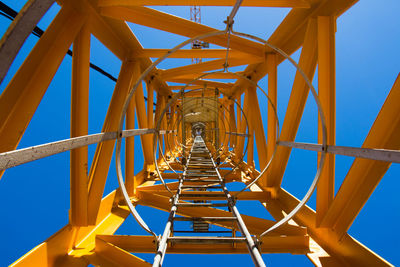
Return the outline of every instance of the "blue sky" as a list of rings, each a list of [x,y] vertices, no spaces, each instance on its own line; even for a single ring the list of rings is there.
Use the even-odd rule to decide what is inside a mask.
[[[400,70],[400,22],[399,18],[400,4],[397,0],[376,1],[364,0],[355,5],[338,19],[336,39],[337,108],[336,127],[338,145],[361,147],[363,142]],[[69,153],[64,153],[7,170],[0,183],[0,235],[2,239],[0,253],[0,266],[8,265],[54,233],[68,222],[69,196]],[[399,201],[396,196],[400,171],[399,165],[392,165],[348,232],[361,242],[395,265],[400,265],[397,224],[400,218]],[[70,133],[70,98],[71,58],[66,56],[21,141],[20,148],[68,138]],[[316,154],[312,152],[293,150],[284,178],[283,187],[296,196],[302,198],[314,176],[316,168]],[[267,38],[287,13],[289,9],[262,9],[240,8],[234,26],[236,30]],[[91,70],[90,90],[89,133],[100,132],[115,83]],[[173,47],[186,38],[130,24],[139,41],[147,48]],[[278,67],[278,114],[282,124],[294,76],[294,68],[285,62]],[[296,140],[306,142],[317,142],[317,109],[310,95]],[[97,40],[92,38],[91,61],[117,77],[121,62]],[[279,255],[263,255],[268,266],[312,266],[304,255]],[[190,256],[193,266],[200,266],[204,261],[215,262],[227,261],[236,265],[252,265],[249,255],[230,255],[226,256]],[[202,12],[202,22],[215,28],[224,29],[223,21],[230,12],[230,8],[219,8],[203,7]],[[158,234],[163,229],[167,214],[150,208],[140,207],[144,217]],[[0,89],[2,91],[38,39],[31,35],[23,46]],[[336,156],[336,192],[352,163],[353,158]],[[239,203],[239,210],[246,210],[246,214],[270,218],[266,211],[255,203]],[[111,192],[117,185],[114,159],[110,168],[105,193]],[[130,217],[117,233],[143,233]],[[47,15],[40,21],[39,26],[45,30],[60,7],[53,6]],[[189,8],[170,8],[160,9],[189,19]],[[164,266],[184,266],[177,263],[180,256],[167,254]],[[0,16],[0,34],[4,33],[11,21]],[[26,1],[9,1],[3,1],[18,11]],[[138,156],[135,160],[135,170],[140,171],[144,159]],[[161,68],[174,67],[178,62],[171,60],[162,63]],[[89,159],[93,156],[95,145],[89,148]],[[266,89],[266,79],[261,79],[260,86]],[[308,204],[315,208],[315,195]],[[293,56],[297,60],[301,51],[297,51]],[[141,148],[138,144],[136,156],[140,154]],[[154,255],[145,255],[146,259],[151,260]]]

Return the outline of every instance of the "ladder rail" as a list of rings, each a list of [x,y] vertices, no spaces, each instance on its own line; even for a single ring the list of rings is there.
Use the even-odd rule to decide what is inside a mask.
[[[235,198],[230,194],[213,158],[204,141],[201,136],[196,136],[194,140],[182,175],[179,179],[179,184],[176,193],[173,197],[170,214],[162,236],[158,244],[157,252],[154,259],[153,267],[161,267],[167,250],[168,242],[172,244],[179,243],[218,243],[231,243],[235,246],[236,242],[241,242],[246,243],[250,255],[256,267],[264,267],[266,266],[262,258],[255,241],[248,230],[236,206]],[[204,226],[198,227],[203,228],[203,231],[198,231],[194,227],[192,231],[173,231],[174,220],[179,221],[185,221],[202,222],[207,225],[207,221],[211,221],[230,220],[238,224],[232,228],[232,237],[221,237],[179,236],[174,236],[174,233],[195,233],[199,234],[210,233],[224,233],[229,231],[210,231]],[[184,188],[191,188],[183,185],[184,181],[189,182],[200,181],[207,182],[218,183],[221,194],[225,196],[227,203],[195,203],[199,200],[190,199],[195,202],[178,202],[189,194],[185,193]],[[232,217],[202,217],[197,217],[185,218],[175,217],[177,212],[178,207],[208,207],[227,206],[232,214]],[[192,168],[197,165],[190,162],[193,155],[194,161],[207,168],[194,175]],[[241,237],[236,237],[235,232],[238,227],[243,236]],[[200,192],[197,195],[206,197],[208,193]],[[208,164],[201,164],[201,158]],[[203,156],[199,157],[198,154],[206,154]],[[207,189],[207,186],[199,188]],[[199,178],[204,176],[205,179]],[[189,177],[196,177],[195,179]]]
[[[158,244],[157,252],[156,253],[153,264],[153,267],[159,267],[161,266],[165,256],[165,251],[166,253],[168,239],[170,235],[175,215],[176,215],[177,208],[180,194],[182,190],[183,181],[186,175],[188,164],[190,161],[191,153],[190,153],[185,168],[184,166],[184,171],[181,178],[179,179],[179,183],[177,191],[173,199],[172,205],[169,217],[162,236],[160,241]],[[193,149],[193,145],[191,150],[192,151]]]
[[[235,202],[236,202],[226,187],[225,183],[219,172],[219,171],[210,153],[210,156],[218,177],[220,179],[222,188],[228,200],[228,203],[234,216],[237,218],[237,222],[240,230],[245,237],[247,247],[255,265],[255,266],[260,267],[264,267],[266,266],[263,260],[260,252],[258,249],[256,244],[246,226],[236,206]]]

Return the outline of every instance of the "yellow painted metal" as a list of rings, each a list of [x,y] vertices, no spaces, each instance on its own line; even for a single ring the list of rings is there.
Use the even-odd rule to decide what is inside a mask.
[[[241,133],[246,133],[246,128],[249,127],[245,124],[248,123],[249,113],[249,95],[247,91],[244,96],[243,105],[243,111],[245,115],[241,118],[240,123],[240,125],[238,121],[238,132]],[[241,137],[239,137],[237,142],[238,142],[237,146],[235,150],[236,155],[240,157],[243,153],[244,152],[245,138]],[[247,123],[245,118],[247,118]]]
[[[277,56],[274,52],[267,55],[268,81],[268,95],[272,103],[272,105],[268,102],[268,110],[267,117],[268,115],[267,128],[267,160],[269,161],[272,157],[276,144],[277,137],[276,134],[277,129],[276,128],[276,117],[274,107],[277,109]]]
[[[225,59],[219,59],[200,63],[181,67],[173,68],[161,72],[161,76],[163,79],[167,79],[181,76],[186,74],[199,73],[203,72],[208,71],[223,69],[225,63]],[[228,60],[228,65],[231,67],[243,65],[246,65],[250,63],[259,63],[263,61],[263,58],[249,56],[245,58],[233,58]],[[209,77],[205,77],[206,79]]]
[[[205,34],[214,31],[218,31],[216,29],[181,18],[146,7],[141,7],[137,6],[135,7],[107,7],[101,8],[101,14],[110,17],[131,22],[145,26],[189,37],[194,37],[201,34]],[[230,48],[235,49],[260,57],[263,55],[264,49],[262,45],[258,43],[240,37],[232,36],[230,40]],[[225,35],[215,36],[216,37],[205,38],[203,41],[216,44],[226,48],[227,44],[227,39]]]
[[[223,210],[213,208],[205,207],[180,207],[178,210],[178,214],[183,216],[192,217],[227,217],[231,216],[231,213]],[[169,198],[168,196],[163,196],[149,193],[145,191],[139,191],[137,197],[138,195],[138,204],[144,205],[167,211],[170,209]],[[247,227],[252,234],[259,234],[263,232],[267,228],[273,225],[275,222],[268,220],[246,215],[242,215],[242,217],[245,222]],[[286,225],[281,228],[279,228],[270,235],[306,235],[306,228],[290,225]],[[232,228],[232,222],[211,222],[214,224],[219,226],[228,228]]]
[[[99,206],[103,193],[106,180],[113,153],[115,142],[115,140],[112,140],[104,142],[98,144],[96,150],[92,163],[89,176],[88,220],[90,225],[95,223]],[[102,131],[107,132],[116,131],[118,128],[118,122],[122,111],[122,107],[131,84],[131,79],[135,72],[135,63],[131,62],[123,62],[120,73],[108,110],[103,127]]]
[[[147,117],[143,91],[142,84],[141,86],[140,84],[135,93],[135,97],[136,105],[137,112],[138,124],[140,128],[148,128],[148,121]],[[153,152],[151,148],[151,143],[152,141],[151,136],[141,136],[143,155],[144,153],[144,159],[146,164],[152,164],[153,162]],[[138,69],[138,64],[136,64],[135,73],[136,73],[135,77],[138,77],[140,73],[140,69]],[[134,79],[135,80],[138,78]]]
[[[31,250],[25,255],[11,265],[20,267],[23,266],[85,266],[90,262],[80,256],[89,255],[95,247],[95,236],[100,233],[103,234],[113,234],[124,221],[129,214],[128,210],[120,208],[113,208],[115,196],[115,191],[105,197],[101,202],[98,216],[96,221],[96,225],[84,227],[75,227],[69,224],[64,227],[47,240]]]
[[[357,158],[355,159],[326,215],[321,226],[332,228],[340,235],[344,235],[376,187],[391,164],[388,162],[370,160]],[[400,100],[400,74],[396,80],[383,106],[370,130],[370,131],[364,142],[362,147],[369,147],[398,150],[400,147],[400,141],[399,137],[400,131],[400,119],[398,115],[400,111],[399,98]]]
[[[129,195],[133,195],[135,192],[137,184],[136,178],[134,173],[135,153],[135,137],[131,137],[126,139],[125,148],[125,183],[127,191]],[[126,118],[126,129],[135,129],[135,114],[136,102],[135,95],[133,95],[127,109]],[[134,75],[131,80],[130,86],[131,88],[136,81]]]
[[[267,146],[263,124],[263,122],[260,108],[257,93],[257,88],[253,87],[249,87],[248,90],[249,95],[249,99],[251,99],[249,110],[250,110],[250,116],[248,119],[250,123],[254,129],[254,133],[255,141],[257,145],[257,150],[260,169],[264,169],[267,163]],[[262,184],[266,184],[266,174],[260,179]]]
[[[229,106],[229,119],[230,131],[235,132],[237,132],[237,128],[235,116],[235,105],[232,101]],[[229,143],[230,141],[230,147],[235,147],[237,143],[237,136],[235,135],[231,135],[230,138]],[[239,107],[238,108],[239,110]]]
[[[193,5],[202,6],[232,6],[237,2],[234,0],[219,0],[221,1],[201,0],[202,1],[194,0],[189,1],[187,0],[139,0],[141,1],[133,0],[99,0],[99,6],[163,6],[167,5],[174,6],[195,6]],[[311,5],[307,1],[303,0],[245,0],[241,2],[241,6],[262,7],[284,7],[303,8],[307,8]]]
[[[83,15],[66,6],[58,14],[44,34],[40,39],[24,62],[0,96],[0,152],[4,152],[14,150],[17,146],[51,81],[63,59],[69,47],[78,33],[85,20]],[[4,171],[0,171],[1,176]]]
[[[234,74],[230,73],[221,72],[219,73],[207,74],[206,79],[238,79],[238,76]],[[188,74],[184,74],[177,76],[176,77],[176,78],[181,79],[195,79],[202,75],[206,74],[206,72],[195,72],[193,73]],[[240,75],[240,71],[238,74]]]
[[[59,0],[62,9],[40,39],[0,97],[0,152],[15,149],[69,47],[73,43],[71,136],[87,135],[89,74],[90,33],[97,38],[123,62],[103,127],[103,132],[115,131],[125,98],[142,71],[152,64],[150,57],[157,58],[168,52],[168,48],[144,49],[124,20],[187,37],[211,32],[216,29],[143,6],[147,5],[233,5],[233,0],[216,1],[116,0]],[[127,207],[119,205],[122,197],[114,192],[101,200],[114,147],[114,141],[99,143],[87,177],[87,147],[71,151],[71,212],[70,223],[46,241],[36,247],[11,266],[86,266],[90,264],[104,266],[126,265],[145,266],[150,265],[129,252],[153,253],[155,248],[152,236],[111,236],[130,214]],[[389,167],[390,163],[361,159],[356,159],[335,198],[333,200],[334,156],[328,156],[318,189],[316,212],[308,207],[301,209],[292,222],[278,229],[262,240],[261,248],[264,253],[281,252],[306,254],[316,266],[387,266],[391,265],[346,233],[353,221]],[[302,46],[299,64],[311,81],[318,61],[319,95],[326,119],[328,132],[328,144],[335,144],[335,20],[357,0],[305,1],[284,0],[274,1],[244,0],[242,6],[271,6],[294,7],[268,40],[290,55]],[[245,137],[226,135],[227,130],[246,134],[246,123],[238,108],[236,115],[232,99],[237,99],[240,104],[244,93],[243,109],[248,120],[250,133],[247,163],[240,163],[240,169],[226,176],[226,182],[239,181],[247,182],[259,174],[253,163],[256,148],[261,169],[271,157],[276,139],[275,116],[268,106],[267,141],[265,137],[263,119],[255,88],[246,81],[228,73],[211,74],[204,80],[194,82],[189,88],[217,88],[224,96],[218,99],[218,120],[211,122],[214,128],[218,125],[223,156],[233,156],[223,167],[228,167],[243,154]],[[223,68],[226,49],[187,49],[176,52],[172,58],[215,58],[207,62],[164,70],[155,69],[146,78],[148,100],[146,109],[142,85],[138,88],[128,108],[126,119],[126,129],[135,129],[135,108],[140,128],[151,128],[159,117],[174,89],[179,91],[180,85],[168,86],[166,82],[187,83],[205,72]],[[163,186],[154,184],[158,177],[150,172],[154,167],[152,135],[141,136],[145,165],[143,171],[134,176],[134,137],[126,140],[125,165],[126,187],[134,202],[166,211],[170,209],[169,195]],[[277,67],[284,59],[262,44],[231,35],[228,63],[230,67],[248,65],[241,74],[256,82],[268,74],[268,93],[275,106],[277,101]],[[254,192],[243,192],[237,200],[259,200],[276,219],[280,219],[300,202],[280,187],[291,149],[278,146],[277,154],[266,176],[251,188]],[[362,147],[399,149],[400,120],[399,116],[400,82],[399,76]],[[294,142],[309,91],[302,77],[297,72],[282,127],[281,140]],[[167,251],[173,253],[245,253],[244,245],[176,245]],[[178,213],[183,216],[230,216],[227,211],[206,207],[180,207]],[[252,234],[259,234],[276,222],[243,215],[243,219]],[[179,119],[179,108],[173,105],[162,120],[161,129],[171,129]],[[227,35],[221,35],[204,40],[227,48]],[[169,137],[168,146],[174,148],[166,154],[173,157],[182,153]],[[231,229],[231,222],[209,222]],[[164,179],[176,179],[178,174],[164,173]],[[178,182],[168,183],[172,191],[177,190]],[[222,79],[236,79],[235,84],[218,81]],[[157,93],[155,115],[153,111],[154,92]],[[187,97],[200,97],[202,92],[195,92]],[[180,165],[171,161],[173,168],[183,170]],[[206,199],[220,199],[213,192]],[[166,164],[159,159],[162,171],[167,169]],[[176,138],[182,139],[179,124]],[[228,145],[235,146],[234,152],[228,152]],[[168,144],[165,135],[159,142]],[[195,195],[195,190],[184,193]],[[221,169],[221,175],[228,171]],[[194,197],[184,196],[182,200]]]
[[[89,75],[90,53],[90,33],[88,25],[85,24],[76,38],[73,44],[72,70],[71,109],[71,138],[88,134],[89,100]],[[88,181],[88,147],[83,147],[71,151],[71,162],[70,166],[71,174],[71,199],[70,224],[78,226],[87,226],[87,222]]]
[[[225,89],[230,89],[232,86],[232,84],[230,83],[217,82],[212,80],[205,79],[193,81],[193,79],[182,79],[178,77],[179,78],[167,78],[166,81],[177,83],[181,83],[183,85],[189,84],[198,85],[202,88],[207,87],[213,88],[217,88],[221,89],[221,92],[224,93]],[[200,73],[199,75],[196,77],[199,77]],[[183,86],[179,87],[182,88],[182,87]]]
[[[297,72],[293,85],[290,97],[282,127],[280,138],[283,141],[294,141],[300,122],[309,91],[309,89],[302,76]],[[310,19],[300,58],[299,65],[311,81],[313,78],[317,62],[317,24],[316,19]],[[267,186],[272,187],[279,187],[281,183],[286,166],[290,155],[291,149],[283,146],[279,146],[276,153],[276,157],[267,173]]]
[[[100,236],[97,236],[95,241],[96,245],[95,250],[96,255],[106,259],[107,263],[102,262],[101,266],[125,266],[150,267],[151,264],[137,257],[122,249],[115,245],[103,240]]]
[[[333,260],[328,259],[326,263],[327,265],[331,262],[339,262],[341,266],[393,266],[378,255],[373,252],[348,234],[340,235],[332,229],[316,226],[316,212],[307,206],[306,206],[296,214],[293,219],[297,225],[301,225],[307,228],[307,232],[313,240],[327,252],[332,259]],[[284,215],[293,210],[295,206],[299,204],[299,200],[282,188],[280,188],[275,197],[270,199],[266,202],[262,203],[275,219],[281,219]],[[252,191],[269,190],[269,188],[254,186],[251,189]],[[324,263],[324,258],[320,260]]]
[[[224,200],[227,198],[224,196],[218,196],[222,193],[218,192],[212,192],[202,193],[202,196],[198,196],[194,197],[190,195],[197,195],[200,193],[196,191],[188,191],[183,193],[186,194],[179,199],[183,200],[196,199],[219,200]],[[240,194],[237,199],[240,200],[257,200],[261,202],[266,202],[270,197],[270,192],[263,192],[265,191],[257,192],[247,192],[247,191]],[[168,191],[164,190],[160,189],[162,190],[143,190],[147,193],[155,194],[163,196],[169,196],[170,194]],[[238,193],[235,191],[231,191],[231,195],[232,194]],[[141,189],[137,191],[141,191],[144,189]],[[204,198],[203,196],[204,193]]]
[[[169,58],[226,58],[226,49],[181,49],[172,54]],[[166,49],[144,49],[134,56],[141,57],[148,57],[157,58],[161,57],[166,54],[170,50]],[[234,58],[241,58],[245,57],[249,55],[238,50],[232,50],[232,48],[229,52],[229,57]]]
[[[336,107],[335,71],[335,43],[336,19],[331,16],[320,16],[317,18],[318,30],[318,93],[325,118],[327,131],[327,145],[335,145]],[[317,201],[316,205],[317,217],[317,224],[319,226],[333,200],[334,194],[335,162],[335,154],[328,154],[326,157],[324,167],[321,173],[321,177],[317,189]],[[318,142],[322,144],[322,130],[321,122],[319,119],[318,138]]]
[[[308,230],[308,234],[326,251],[344,266],[392,266],[392,265],[370,250],[346,233],[345,235],[340,236],[330,229],[315,227],[316,216],[315,211],[307,207],[299,212],[295,217],[294,220],[300,224],[306,226]],[[272,205],[276,205],[281,208],[285,212],[289,212],[298,204],[298,200],[283,189],[280,189],[277,200],[272,200],[270,204]]]
[[[266,253],[284,253],[303,254],[308,252],[308,244],[309,240],[307,236],[270,236],[266,237],[263,237],[260,250]],[[201,244],[175,244],[169,248],[168,247],[167,253],[178,254],[244,254],[249,253],[244,243],[240,244],[236,244],[235,247],[230,244],[214,244],[213,246]],[[154,253],[156,246],[151,236],[132,236],[102,235],[97,238],[98,242],[107,242],[130,252],[143,253]]]

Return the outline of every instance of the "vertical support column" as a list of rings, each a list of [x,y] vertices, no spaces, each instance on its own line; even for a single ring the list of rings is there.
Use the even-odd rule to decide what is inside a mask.
[[[219,135],[221,139],[222,150],[221,150],[223,153],[228,150],[229,138],[230,137],[226,134],[225,134],[229,129],[228,125],[229,125],[227,118],[228,120],[228,118],[225,111],[227,111],[226,110],[223,103],[222,102],[219,106],[219,126],[220,130],[219,131]]]
[[[249,166],[255,167],[254,160],[254,132],[252,127],[250,130],[249,128],[249,136],[248,145],[247,158],[247,162]]]
[[[186,108],[185,105],[185,97],[183,93],[182,95],[182,128],[182,141],[183,147],[182,156],[185,157],[186,157],[186,148],[185,150],[186,144],[186,134],[185,117]]]
[[[165,154],[170,155],[170,151],[173,151],[173,147],[174,143],[173,140],[175,133],[170,133],[166,135],[166,139],[168,140],[168,147]],[[176,115],[175,110],[176,112],[176,107],[172,105],[171,108],[171,122],[168,127],[168,130],[174,130],[174,126],[176,122]],[[166,100],[167,102],[167,99]]]
[[[266,140],[261,113],[257,93],[257,87],[251,87],[247,89],[249,94],[249,99],[251,99],[250,110],[250,123],[252,126],[254,133],[259,161],[260,169],[263,170],[267,163],[267,145]],[[260,183],[263,185],[266,185],[266,175],[264,174],[260,179]]]
[[[134,159],[135,151],[134,153],[135,143],[135,137],[134,136],[126,138],[125,166],[125,179],[126,189],[129,195],[136,194],[136,178],[134,172]],[[135,93],[132,97],[127,109],[126,118],[126,129],[135,129],[135,97]],[[135,79],[132,79],[132,84],[128,87],[131,88],[136,81]]]
[[[154,96],[154,89],[152,84],[150,83],[152,82],[148,82],[147,85],[147,108],[148,124],[148,128],[153,128],[154,122],[153,108]]]
[[[219,105],[220,107],[219,100],[219,91],[217,87],[215,90],[215,112],[216,116],[215,121],[215,148],[217,152],[219,147],[220,146],[220,142],[219,125]]]
[[[147,91],[147,128],[154,128],[154,114],[153,112],[154,108],[153,104],[154,100],[154,86],[150,81],[146,83]],[[151,151],[152,154],[153,152],[153,143],[152,138],[151,138],[148,145]]]
[[[77,36],[73,44],[72,69],[71,107],[71,138],[88,134],[88,115],[89,93],[90,43],[90,33],[88,24],[85,24]],[[70,155],[71,195],[70,201],[71,201],[70,221],[71,225],[78,226],[87,226],[88,222],[87,218],[88,182],[88,146],[72,150]]]
[[[163,117],[162,121],[162,125],[163,129],[167,130],[168,129],[168,125],[167,114]],[[163,110],[166,106],[167,102],[167,97],[165,96],[161,96],[162,104],[161,106]],[[167,134],[163,135],[164,144],[165,150],[168,144],[167,143],[167,135],[165,135]]]
[[[249,98],[247,90],[246,90],[244,98],[243,109],[243,111],[245,115],[241,118],[240,123],[238,121],[238,132],[241,133],[246,133],[246,126],[247,128],[246,122],[250,123],[249,122],[249,108],[248,101],[249,103]],[[245,138],[240,136],[238,136],[237,148],[235,149],[237,157],[239,157],[240,158],[243,153],[244,148]]]
[[[32,50],[10,82],[0,96],[0,152],[4,152],[12,150],[16,148],[19,142],[49,85],[70,46],[85,20],[84,16],[78,13],[66,4],[61,10]],[[0,178],[1,176],[4,171],[0,171]]]
[[[135,95],[136,108],[139,127],[142,128],[148,128],[148,119],[146,113],[146,106],[145,106],[143,90],[142,84],[140,84],[136,90]],[[153,152],[151,149],[150,143],[152,142],[152,136],[150,135],[141,135],[142,147],[144,157],[144,161],[146,165],[154,164],[153,163]],[[135,75],[138,75],[133,79],[135,80],[139,77],[141,72],[139,63],[137,63],[135,69]]]
[[[236,132],[238,131],[237,129],[235,117],[235,106],[233,101],[229,106],[229,125],[231,128],[232,129],[227,129],[232,132]],[[237,135],[230,135],[230,146],[232,147],[236,147],[237,141]]]
[[[274,52],[274,54],[268,54],[266,62],[267,62],[268,81],[268,95],[273,105],[277,108],[277,56]],[[276,119],[274,110],[271,104],[268,102],[268,112],[267,135],[267,160],[268,162],[271,158],[276,145]]]
[[[335,67],[335,29],[336,25],[335,18],[331,16],[320,16],[317,18],[318,26],[318,90],[319,96],[326,121],[327,133],[327,145],[335,145]],[[317,226],[320,224],[333,200],[334,194],[335,159],[335,154],[327,154],[324,167],[322,171],[320,180],[317,189],[316,213],[317,211],[316,222]],[[318,136],[318,142],[322,144],[322,130],[320,121],[319,119]]]
[[[93,158],[89,176],[89,186],[90,184],[88,202],[88,223],[92,225],[96,223],[99,207],[102,197],[113,153],[115,142],[115,140],[110,140],[98,144],[96,150],[94,158]],[[124,102],[129,91],[132,79],[135,73],[135,67],[138,63],[135,62],[123,61],[120,72],[114,91],[107,113],[103,127],[102,132],[111,132],[117,130]]]
[[[296,72],[287,108],[280,135],[281,140],[294,141],[296,136],[297,132],[308,96],[309,88],[304,79],[299,72]],[[317,20],[310,17],[304,39],[303,46],[299,61],[299,66],[311,81],[313,79],[316,67],[317,59]],[[267,187],[280,187],[282,180],[290,155],[292,149],[282,146],[278,146],[276,154],[276,158],[272,163],[267,173],[268,178],[267,183]]]

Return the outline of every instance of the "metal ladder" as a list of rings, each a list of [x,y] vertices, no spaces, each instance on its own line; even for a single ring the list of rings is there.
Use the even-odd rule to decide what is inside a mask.
[[[201,136],[196,136],[184,168],[183,173],[179,180],[179,184],[176,193],[172,199],[170,214],[163,234],[158,244],[158,249],[154,259],[153,267],[161,267],[168,245],[172,246],[175,244],[227,244],[246,243],[247,247],[256,267],[266,266],[257,247],[256,242],[250,234],[235,204],[235,200],[230,194],[225,185],[224,179],[221,176],[213,158]],[[177,210],[181,207],[227,207],[232,214],[230,217],[180,217],[176,216]],[[232,228],[232,236],[201,236],[205,233],[225,233],[230,231],[210,231],[208,222],[223,222],[230,221],[237,224],[242,236],[236,236],[236,226]],[[189,231],[174,230],[174,221],[191,221],[193,230]],[[220,203],[214,203],[206,198],[211,196],[210,192],[213,192],[212,197],[225,197],[226,202]],[[190,236],[177,236],[176,233],[192,233],[198,235]],[[189,201],[182,202],[181,197]]]

